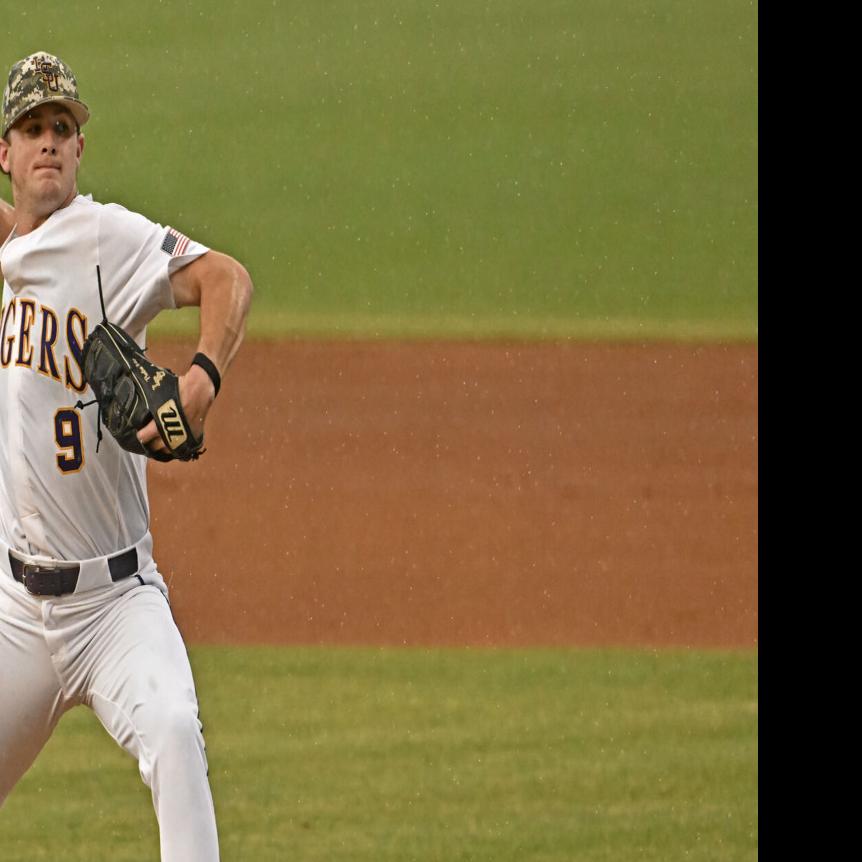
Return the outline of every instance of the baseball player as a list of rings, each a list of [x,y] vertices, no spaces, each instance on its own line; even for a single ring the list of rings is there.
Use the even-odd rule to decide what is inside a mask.
[[[77,173],[86,143],[81,128],[91,116],[69,67],[55,56],[40,51],[13,64],[3,96],[0,168],[10,177],[13,207],[0,207],[0,265],[4,282],[0,323],[0,799],[0,805],[42,749],[63,713],[80,704],[92,709],[110,735],[137,760],[142,779],[151,790],[160,833],[161,859],[182,862],[218,860],[218,840],[196,692],[185,647],[169,608],[167,587],[153,559],[146,480],[147,455],[165,460],[175,456],[168,425],[196,442],[189,457],[199,455],[206,416],[241,342],[252,291],[251,279],[239,262],[116,204],[103,205],[77,192]],[[99,321],[111,321],[111,333],[124,332],[143,348],[147,324],[164,308],[200,306],[199,351],[179,382],[171,408],[183,417],[173,425],[149,420],[137,430],[133,446],[116,442],[108,413],[135,389],[122,389],[119,376],[103,378],[99,406],[91,405],[98,375],[83,359]]]

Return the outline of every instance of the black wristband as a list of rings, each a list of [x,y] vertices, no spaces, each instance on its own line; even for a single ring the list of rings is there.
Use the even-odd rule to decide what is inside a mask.
[[[217,396],[220,390],[221,380],[219,372],[215,365],[204,353],[197,352],[194,357],[191,364],[200,366],[209,376],[214,386],[215,396]]]

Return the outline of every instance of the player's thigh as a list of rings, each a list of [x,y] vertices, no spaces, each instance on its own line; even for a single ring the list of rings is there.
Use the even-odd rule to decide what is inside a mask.
[[[38,626],[38,606],[31,600],[17,594],[14,586],[3,583],[0,587],[0,804],[33,762],[49,738],[61,715],[69,705],[65,700],[43,636]]]
[[[143,586],[124,595],[102,622],[89,647],[94,653],[90,658],[92,672],[85,698],[109,732],[124,748],[139,758],[142,745],[154,744],[154,736],[173,721],[194,723],[197,718],[197,701],[194,683],[186,649],[165,597],[156,587]]]

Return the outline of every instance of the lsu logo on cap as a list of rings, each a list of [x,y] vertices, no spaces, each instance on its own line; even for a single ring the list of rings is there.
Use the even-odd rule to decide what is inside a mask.
[[[55,92],[59,92],[59,68],[53,61],[40,56],[33,57],[33,65],[41,74],[44,82],[47,86],[49,91]]]

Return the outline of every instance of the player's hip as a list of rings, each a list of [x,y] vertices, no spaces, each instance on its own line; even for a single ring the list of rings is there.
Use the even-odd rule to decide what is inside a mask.
[[[56,601],[72,601],[83,596],[95,597],[98,592],[114,593],[130,585],[151,584],[166,592],[163,580],[157,571],[152,556],[152,537],[148,530],[139,541],[115,553],[81,560],[55,559],[23,553],[18,548],[12,548],[0,537],[0,576],[13,581],[34,598],[50,598]]]

